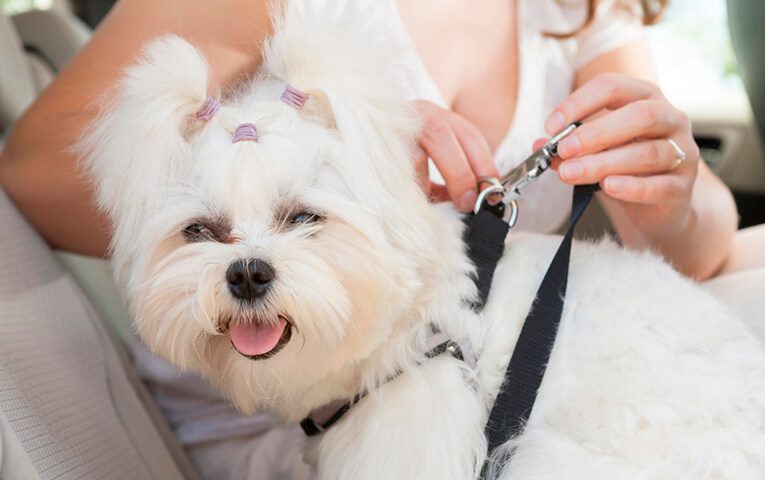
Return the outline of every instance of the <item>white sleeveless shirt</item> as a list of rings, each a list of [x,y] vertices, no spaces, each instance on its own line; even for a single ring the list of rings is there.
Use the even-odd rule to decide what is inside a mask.
[[[516,110],[509,130],[495,151],[495,161],[501,175],[516,166],[530,154],[533,140],[544,135],[543,124],[548,114],[572,91],[576,70],[601,55],[637,39],[642,33],[639,19],[626,9],[615,6],[615,0],[602,0],[594,24],[574,39],[560,40],[545,36],[545,32],[567,33],[578,29],[586,18],[586,0],[516,0],[519,26],[519,83]],[[133,351],[138,372],[146,382],[181,444],[189,446],[239,437],[257,436],[276,425],[267,415],[242,416],[224,402],[216,391],[195,375],[180,372],[139,345],[134,345]],[[538,232],[553,232],[568,216],[571,187],[564,185],[553,172],[549,172],[524,192],[520,204],[520,216],[517,228]],[[406,49],[403,74],[409,89],[409,99],[426,99],[447,109],[446,102],[416,51],[393,0],[353,0],[369,2],[371,8],[383,8],[393,31],[400,36]]]

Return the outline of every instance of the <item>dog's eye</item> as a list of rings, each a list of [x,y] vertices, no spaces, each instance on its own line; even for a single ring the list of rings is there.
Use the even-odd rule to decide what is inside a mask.
[[[292,224],[305,224],[314,223],[322,218],[318,215],[313,213],[307,212],[298,212],[292,219]]]
[[[195,223],[188,226],[183,230],[183,234],[187,241],[194,242],[209,240],[211,240],[215,237],[212,231],[206,226],[199,223]]]

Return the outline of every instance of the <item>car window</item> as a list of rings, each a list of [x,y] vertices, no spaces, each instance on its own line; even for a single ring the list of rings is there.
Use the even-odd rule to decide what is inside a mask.
[[[720,99],[722,103],[735,104],[747,100],[742,81],[737,72],[736,58],[732,47],[728,28],[726,4],[726,0],[671,0],[667,11],[661,22],[649,30],[649,37],[663,89],[669,98],[678,104],[685,105],[708,102],[710,98]]]
[[[7,14],[14,14],[23,12],[34,9],[47,9],[52,7],[54,3],[54,0],[0,0],[0,8]]]

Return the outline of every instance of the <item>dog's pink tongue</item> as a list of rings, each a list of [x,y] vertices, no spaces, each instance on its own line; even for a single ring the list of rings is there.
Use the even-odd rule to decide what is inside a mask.
[[[286,326],[286,320],[280,316],[278,325],[261,325],[254,322],[244,325],[237,322],[231,322],[229,333],[232,344],[239,353],[249,356],[266,354],[274,349],[278,343],[283,333]]]

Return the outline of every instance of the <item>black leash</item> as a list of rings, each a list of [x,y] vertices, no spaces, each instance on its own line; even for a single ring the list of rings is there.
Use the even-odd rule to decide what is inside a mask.
[[[485,431],[488,445],[488,459],[497,448],[521,432],[532,410],[555,340],[562,313],[567,284],[571,248],[574,228],[599,187],[595,184],[574,187],[569,227],[541,283],[530,311],[525,320],[505,374],[505,379],[491,411]],[[503,230],[497,222],[504,223],[501,218],[482,208],[478,213],[469,218],[465,236],[469,256],[476,268],[477,274],[475,281],[479,291],[479,302],[473,307],[480,310],[488,297],[494,270],[502,252],[507,228]]]

